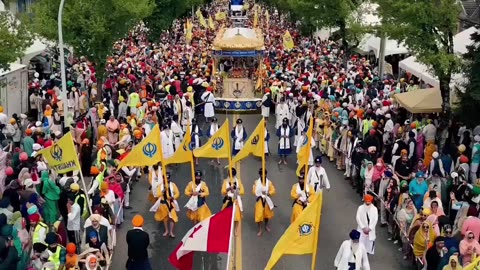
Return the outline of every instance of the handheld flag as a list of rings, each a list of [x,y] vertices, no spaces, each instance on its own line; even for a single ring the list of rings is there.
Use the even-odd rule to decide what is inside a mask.
[[[212,158],[228,158],[231,153],[230,144],[229,123],[228,118],[225,122],[217,131],[207,142],[206,144],[201,147],[192,151],[195,157]]]
[[[213,30],[215,30],[215,25],[213,20],[211,16],[209,16],[208,21],[209,27]]]
[[[185,235],[182,240],[168,259],[172,265],[181,270],[189,270],[193,269],[193,259],[194,251],[200,251],[214,253],[229,253],[230,241],[232,235],[233,217],[233,211],[234,207],[228,207],[216,214],[215,214],[191,228]]]
[[[265,15],[267,27],[269,27],[269,24],[270,18],[268,10],[266,10],[265,13]]]
[[[78,159],[77,152],[73,143],[73,138],[71,132],[67,132],[58,142],[47,148],[41,150],[37,152],[37,155],[42,154],[48,163],[49,167],[53,170],[60,174],[65,173],[76,170],[81,170],[81,168]]]
[[[260,157],[262,156],[262,152],[264,152],[264,148],[261,147],[261,143],[259,143],[262,138],[264,141],[264,137],[261,136],[262,131],[265,127],[264,126],[264,121],[265,121],[262,117],[262,119],[257,126],[251,135],[245,143],[244,147],[232,158],[232,163],[235,163],[242,160],[252,154],[255,156]]]
[[[190,126],[188,126],[186,132],[184,139],[180,146],[170,158],[164,160],[165,166],[169,164],[174,164],[190,162],[193,160],[192,152],[193,150],[193,146],[191,142],[191,137]]]
[[[186,41],[189,45],[191,41],[193,36],[193,31],[192,33],[193,26],[191,22],[187,19],[186,24]]]
[[[323,201],[323,196],[321,192],[314,199],[302,212],[299,216],[287,229],[281,237],[273,249],[269,260],[264,270],[268,270],[272,269],[283,255],[297,255],[312,254],[312,270],[315,269],[316,255],[317,251],[319,230],[320,229],[321,213]]]
[[[217,12],[215,15],[215,20],[219,21],[227,19],[226,18],[226,13],[224,12]]]
[[[478,269],[480,262],[480,257],[478,257],[471,262],[471,263],[464,267],[463,266],[463,270],[474,270]]]
[[[136,145],[128,155],[119,163],[118,168],[129,166],[141,167],[154,165],[158,163],[162,160],[162,147],[161,143],[160,130],[158,124],[153,127],[153,128],[149,135],[143,139],[140,143]]]
[[[292,38],[288,30],[287,29],[283,37],[283,45],[284,49],[288,50],[288,51],[294,48],[294,43]]]
[[[311,145],[313,130],[313,118],[311,118],[309,124],[308,131],[307,129],[306,135],[298,152],[297,155],[298,164],[296,172],[297,176],[300,175],[301,170],[305,168],[305,173],[307,173],[308,169],[308,165],[310,157],[311,149]]]
[[[205,28],[207,28],[207,24],[205,18],[204,18],[202,13],[200,9],[198,9],[195,14],[196,14],[197,18],[199,19],[199,23]]]

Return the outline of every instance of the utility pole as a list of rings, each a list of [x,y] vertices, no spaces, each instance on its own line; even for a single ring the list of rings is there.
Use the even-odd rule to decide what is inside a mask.
[[[385,52],[386,42],[386,38],[384,34],[382,34],[380,38],[380,46],[378,56],[379,60],[379,76],[381,80],[383,80],[385,65]]]
[[[58,36],[59,40],[58,45],[60,56],[61,78],[62,89],[61,94],[63,104],[64,108],[63,120],[64,128],[66,128],[67,124],[65,120],[66,120],[66,116],[67,110],[66,111],[67,99],[67,94],[66,75],[65,58],[64,54],[63,31],[62,27],[63,11],[65,0],[61,0],[60,2],[58,16]]]

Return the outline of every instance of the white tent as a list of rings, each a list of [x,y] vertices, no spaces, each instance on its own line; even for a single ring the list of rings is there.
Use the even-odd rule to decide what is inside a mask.
[[[439,87],[439,82],[435,75],[430,72],[427,66],[417,61],[415,56],[411,56],[399,62],[399,67],[402,69],[411,73],[425,82],[435,87]],[[476,30],[475,26],[461,32],[454,36],[454,52],[458,54],[463,54],[467,52],[467,47],[472,43],[471,36]],[[451,77],[453,82],[457,81],[461,81],[463,76],[460,74],[456,74]]]
[[[44,42],[40,41],[39,39],[35,39],[32,45],[28,48],[26,50],[24,53],[24,55],[21,59],[20,62],[22,64],[29,64],[30,60],[36,56],[42,54],[47,49],[48,45]]]

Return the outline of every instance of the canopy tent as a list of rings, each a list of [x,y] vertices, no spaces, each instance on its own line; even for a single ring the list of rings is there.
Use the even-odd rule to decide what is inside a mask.
[[[432,74],[427,66],[417,61],[416,56],[411,56],[399,62],[399,67],[402,69],[411,73],[425,82],[435,87],[439,87],[439,82],[435,75]],[[474,26],[455,35],[453,40],[454,44],[454,52],[458,54],[463,54],[467,52],[467,47],[472,43],[471,36],[477,30]],[[462,80],[463,74],[456,74],[452,76],[452,81],[458,81]]]
[[[23,64],[29,64],[30,60],[36,56],[41,54],[46,51],[46,50],[48,46],[45,42],[40,41],[39,39],[35,39],[32,45],[29,48],[28,47],[24,53],[24,55],[21,59],[20,62]]]
[[[396,94],[394,96],[395,101],[410,112],[413,113],[425,113],[442,112],[442,99],[441,94],[439,88],[430,88],[428,89],[420,89],[408,92]]]
[[[379,58],[381,38],[371,34],[367,34],[362,40],[358,46],[358,49],[363,52],[368,53],[373,50],[376,58]],[[397,42],[398,41],[392,40],[387,38],[385,46],[385,56],[399,54],[405,54],[409,53],[408,49],[404,45]]]
[[[263,35],[261,29],[257,28],[254,29],[237,27],[238,28],[224,28],[220,29],[213,43],[215,52],[216,51],[226,50],[229,51],[258,50],[264,50],[264,44]]]

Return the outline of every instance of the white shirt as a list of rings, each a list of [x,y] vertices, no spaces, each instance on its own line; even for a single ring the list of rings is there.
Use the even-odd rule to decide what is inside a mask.
[[[74,203],[71,208],[71,210],[69,214],[68,212],[68,217],[67,230],[70,231],[80,231],[80,223],[81,219],[80,214],[81,210],[79,205],[76,203]]]
[[[317,192],[321,191],[324,189],[330,190],[330,185],[328,177],[324,168],[322,167],[312,166],[308,171],[307,180],[308,178],[308,184],[314,187],[316,193]]]

